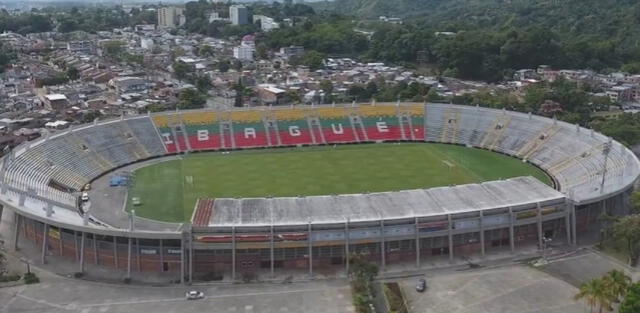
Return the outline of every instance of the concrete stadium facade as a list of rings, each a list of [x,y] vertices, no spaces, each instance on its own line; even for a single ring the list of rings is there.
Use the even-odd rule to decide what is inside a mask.
[[[443,104],[388,104],[242,110],[228,112],[200,111],[173,112],[129,117],[81,126],[19,147],[3,158],[1,177],[2,233],[14,250],[24,245],[38,246],[43,264],[50,256],[59,256],[77,263],[78,272],[85,272],[87,264],[118,269],[130,277],[132,272],[162,272],[186,282],[224,278],[233,281],[258,273],[273,277],[281,270],[299,269],[312,276],[317,272],[349,270],[348,255],[361,253],[384,268],[397,264],[414,264],[418,267],[434,258],[446,259],[489,254],[495,251],[515,252],[522,246],[544,247],[549,239],[573,245],[602,212],[626,214],[628,197],[640,172],[640,164],[634,154],[622,145],[596,132],[552,119],[509,111]],[[350,143],[372,143],[386,141],[440,142],[490,150],[522,159],[544,169],[555,182],[553,189],[530,177],[459,186],[370,194],[283,198],[201,200],[190,223],[178,224],[155,223],[134,217],[108,220],[122,208],[82,208],[77,196],[81,187],[116,169],[151,160],[198,151]],[[202,134],[202,129],[208,129],[206,139]],[[249,138],[243,137],[250,126]]]

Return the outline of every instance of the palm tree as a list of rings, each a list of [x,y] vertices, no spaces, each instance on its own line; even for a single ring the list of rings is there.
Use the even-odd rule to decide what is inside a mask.
[[[581,285],[578,294],[576,294],[574,298],[577,300],[580,299],[586,299],[587,303],[590,307],[590,311],[593,312],[593,308],[597,306],[599,307],[599,312],[601,313],[605,310],[609,311],[613,310],[611,305],[613,296],[610,290],[603,279],[593,279]]]
[[[626,294],[628,289],[631,284],[631,278],[621,271],[617,270],[612,270],[606,274],[603,278],[604,283],[607,287],[612,295],[612,302],[619,302]]]

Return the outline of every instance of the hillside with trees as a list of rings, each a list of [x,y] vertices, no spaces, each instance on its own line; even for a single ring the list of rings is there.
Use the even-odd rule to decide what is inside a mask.
[[[382,15],[405,17],[404,25],[397,25],[375,21],[361,22],[361,26],[374,31],[367,57],[388,62],[416,64],[419,51],[426,62],[437,66],[437,70],[457,77],[493,81],[499,80],[516,69],[534,67],[541,64],[546,64],[560,68],[587,68],[599,71],[612,71],[623,70],[633,73],[640,73],[640,2],[628,0],[517,0],[509,1],[487,0],[401,0],[393,1],[371,0],[338,0],[329,6],[325,4],[315,6],[317,11],[326,14],[330,12],[350,12],[362,19],[372,19]]]

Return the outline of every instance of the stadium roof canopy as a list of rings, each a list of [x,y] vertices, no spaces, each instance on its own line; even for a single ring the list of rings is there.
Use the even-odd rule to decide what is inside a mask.
[[[324,196],[231,199],[227,198],[215,199],[213,211],[209,223],[209,227],[222,226],[296,225],[313,224],[329,224],[349,222],[360,222],[434,216],[459,213],[481,211],[499,208],[514,207],[536,203],[560,202],[565,200],[565,195],[532,177],[520,177],[505,180],[455,186],[379,193]]]

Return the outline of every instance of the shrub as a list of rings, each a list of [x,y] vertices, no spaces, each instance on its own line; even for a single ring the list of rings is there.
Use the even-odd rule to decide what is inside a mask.
[[[40,282],[38,277],[32,272],[25,274],[23,279],[24,279],[25,284],[33,284],[38,283]]]
[[[1,275],[0,278],[0,283],[7,282],[17,281],[21,278],[20,275],[14,274],[12,275]]]

